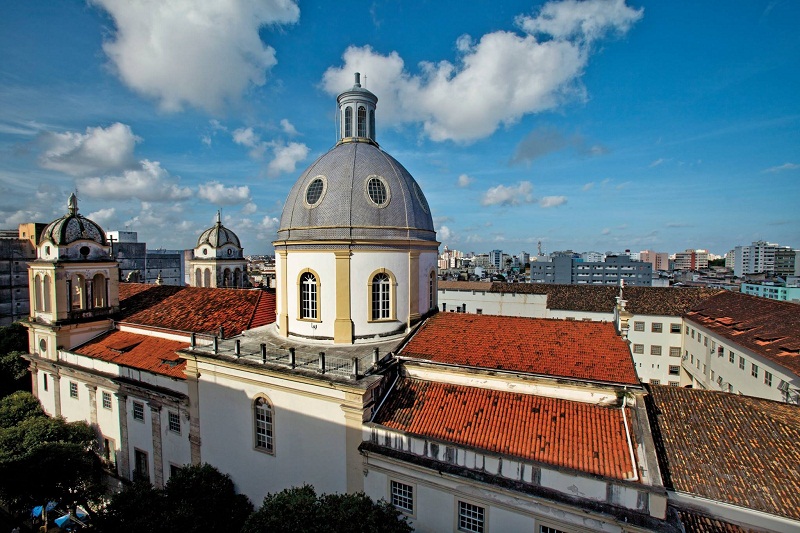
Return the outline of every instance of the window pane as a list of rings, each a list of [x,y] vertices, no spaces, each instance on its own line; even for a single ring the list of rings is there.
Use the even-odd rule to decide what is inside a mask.
[[[408,512],[413,513],[413,486],[395,481],[391,481],[391,500],[393,505],[398,508]]]
[[[377,320],[390,318],[390,279],[388,275],[384,273],[379,273],[373,278],[372,285],[372,319]]]
[[[484,508],[479,506],[459,501],[459,517],[458,528],[459,530],[474,533],[484,533]]]
[[[306,319],[317,319],[317,288],[316,279],[314,275],[309,272],[302,274],[300,286],[300,317]]]
[[[263,398],[259,398],[255,404],[255,426],[256,440],[255,447],[269,451],[273,451],[273,422],[271,406]]]

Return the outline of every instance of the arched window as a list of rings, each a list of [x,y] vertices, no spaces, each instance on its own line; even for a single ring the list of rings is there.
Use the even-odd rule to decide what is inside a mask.
[[[211,270],[207,268],[204,272],[203,279],[203,287],[211,287]]]
[[[86,309],[86,287],[85,278],[81,275],[75,275],[72,279],[70,290],[71,294],[70,293],[71,309],[74,310]]]
[[[369,123],[369,135],[372,140],[375,140],[375,112],[374,110],[370,110],[369,117],[370,118]]]
[[[195,286],[197,287],[201,287],[203,286],[202,281],[203,283],[202,274],[202,270],[198,267],[195,271]]]
[[[348,106],[345,109],[344,137],[352,137],[352,108]]]
[[[42,281],[41,276],[37,274],[34,281],[34,308],[37,312],[43,310],[42,289]]]
[[[435,271],[431,271],[429,278],[429,309],[433,309],[436,305],[436,276]]]
[[[51,280],[49,275],[45,275],[43,282],[43,308],[44,312],[51,312]]]
[[[237,268],[236,268],[233,273],[233,286],[239,288],[243,287],[242,278],[242,273],[241,269]]]
[[[254,418],[255,448],[266,452],[273,453],[274,449],[273,416],[273,409],[269,402],[263,397],[258,397],[254,403]]]
[[[107,307],[106,291],[106,279],[104,275],[98,272],[93,278],[93,287],[92,291],[93,299],[93,307],[98,308]]]
[[[379,320],[391,318],[390,308],[391,296],[390,292],[391,288],[391,280],[388,274],[382,272],[375,275],[372,279],[372,320]]]
[[[311,319],[316,320],[318,316],[317,280],[313,273],[309,272],[304,272],[300,279],[300,319]]]
[[[366,113],[366,108],[363,106],[358,106],[358,137],[366,137],[366,122],[367,118]]]
[[[223,287],[230,287],[231,285],[231,271],[229,268],[225,268],[223,272],[223,284],[222,282]]]

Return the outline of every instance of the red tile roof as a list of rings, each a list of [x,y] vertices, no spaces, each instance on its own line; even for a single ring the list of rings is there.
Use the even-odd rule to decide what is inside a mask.
[[[664,386],[651,386],[652,393],[647,399],[652,430],[666,488],[797,520],[800,513],[800,406],[722,392]]]
[[[184,369],[186,365],[185,361],[177,355],[175,351],[189,347],[188,343],[165,339],[157,337],[118,331],[108,333],[74,349],[74,353],[91,357],[120,365],[147,371],[179,379],[185,379]]]
[[[678,513],[685,532],[698,533],[763,533],[765,530],[758,530],[747,528],[706,515],[695,510],[678,509]]]
[[[692,308],[684,317],[731,341],[783,366],[800,376],[800,305],[739,293],[726,291],[707,299]]]
[[[400,379],[373,421],[378,424],[414,435],[519,458],[619,479],[629,478],[636,469],[631,461],[621,409],[558,399],[411,379]]]
[[[200,333],[218,333],[220,327],[224,328],[225,337],[236,335],[245,330],[275,322],[275,293],[270,291],[252,290],[203,288],[159,285],[120,283],[120,292],[121,322],[181,331]]]
[[[496,369],[586,380],[639,385],[631,353],[627,344],[616,332],[612,323],[574,321],[450,313],[438,313],[427,320],[397,355],[404,357],[432,361],[437,363]]]

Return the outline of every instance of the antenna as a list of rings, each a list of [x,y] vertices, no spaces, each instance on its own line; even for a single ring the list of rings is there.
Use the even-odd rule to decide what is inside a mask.
[[[365,73],[363,77],[364,79],[363,87],[366,88],[367,86],[367,76]]]

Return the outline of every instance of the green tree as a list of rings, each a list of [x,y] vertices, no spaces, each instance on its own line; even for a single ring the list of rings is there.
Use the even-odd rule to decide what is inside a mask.
[[[27,392],[18,391],[0,399],[0,429],[14,427],[29,418],[46,416],[38,399],[31,394]]]
[[[20,323],[15,323],[9,326],[0,327],[0,396],[4,396],[16,390],[22,390],[30,387],[25,379],[28,373],[28,362],[19,356],[28,351],[28,332]]]
[[[318,533],[327,532],[350,533],[365,533],[377,531],[392,533],[406,533],[413,530],[399,511],[383,500],[376,503],[363,493],[351,494],[325,494],[317,496],[313,486],[306,485],[285,490],[275,494],[268,494],[260,508],[249,517],[241,533],[259,533],[265,531],[280,533]]]
[[[94,519],[94,527],[97,531],[104,532],[131,533],[170,533],[171,529],[167,519],[172,511],[168,506],[163,491],[155,488],[147,480],[138,480],[114,495],[111,499],[109,505]]]

